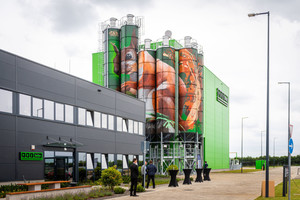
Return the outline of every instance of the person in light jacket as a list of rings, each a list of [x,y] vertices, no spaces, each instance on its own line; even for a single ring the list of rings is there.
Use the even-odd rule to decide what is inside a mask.
[[[145,161],[144,165],[142,165],[141,169],[142,181],[142,185],[144,188],[144,174],[146,179],[147,172],[146,174],[147,165],[147,162]]]

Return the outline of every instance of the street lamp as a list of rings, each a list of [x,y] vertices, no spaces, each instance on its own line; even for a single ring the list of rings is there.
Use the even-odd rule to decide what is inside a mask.
[[[243,161],[242,163],[243,159],[243,120],[249,117],[242,117],[241,130],[241,173],[243,173]]]
[[[291,155],[289,149],[289,141],[291,137],[290,130],[290,82],[278,82],[278,84],[287,84],[288,86],[288,168],[289,172],[288,177],[289,182],[288,193],[288,199],[290,200],[290,192],[291,176]]]
[[[265,180],[266,184],[266,197],[269,197],[269,37],[270,33],[269,32],[270,12],[268,11],[269,12],[258,13],[254,13],[248,14],[248,17],[253,17],[259,15],[267,15],[268,19],[267,28],[267,100],[266,121],[266,176]]]

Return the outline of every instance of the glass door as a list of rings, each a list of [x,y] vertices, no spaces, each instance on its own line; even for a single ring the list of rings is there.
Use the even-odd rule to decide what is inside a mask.
[[[55,172],[56,176],[56,180],[66,180],[67,178],[66,174],[67,172],[67,165],[68,159],[64,157],[59,157],[55,158],[56,160]]]

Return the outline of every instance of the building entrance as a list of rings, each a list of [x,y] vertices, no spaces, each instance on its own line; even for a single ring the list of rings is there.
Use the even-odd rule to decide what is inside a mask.
[[[45,156],[44,163],[45,161],[44,175],[46,180],[68,180],[72,181],[74,168],[73,161],[73,153],[71,152],[51,151],[45,151]]]

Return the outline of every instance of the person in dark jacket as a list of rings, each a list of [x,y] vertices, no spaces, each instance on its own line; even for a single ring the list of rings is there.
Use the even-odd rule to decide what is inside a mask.
[[[147,167],[146,171],[148,175],[147,188],[149,187],[150,179],[152,179],[153,187],[154,189],[155,187],[155,179],[154,181],[155,174],[157,170],[156,166],[154,164],[153,166],[153,161],[151,160],[150,160],[149,164],[150,163]]]
[[[139,174],[138,170],[137,159],[135,158],[134,157],[133,162],[130,167],[131,175],[131,183],[130,196],[139,196],[137,195],[136,194],[137,184],[138,178],[138,174]]]
[[[208,168],[208,164],[206,160],[204,166],[204,169],[207,169]]]

